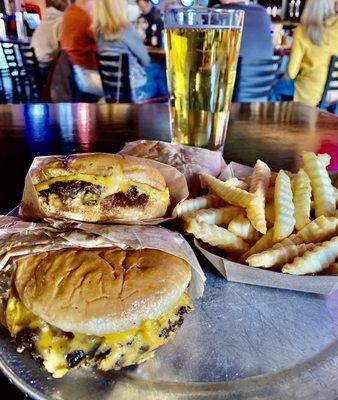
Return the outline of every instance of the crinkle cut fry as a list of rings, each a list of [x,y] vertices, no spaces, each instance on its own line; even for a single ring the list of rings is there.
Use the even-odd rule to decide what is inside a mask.
[[[302,155],[304,163],[304,168],[306,172],[310,179],[312,188],[315,206],[315,213],[316,217],[323,216],[331,216],[335,215],[336,209],[335,192],[328,173],[321,160],[321,159],[311,152],[303,152]]]
[[[267,268],[271,268],[275,266],[281,266],[288,262],[293,261],[296,257],[301,256],[308,250],[312,250],[315,246],[314,244],[303,244],[299,245],[282,246],[278,248],[267,250],[261,253],[255,254],[251,256],[246,260],[249,266],[254,267]]]
[[[186,223],[188,224],[195,220],[198,222],[205,222],[209,224],[222,225],[227,225],[237,216],[244,213],[244,210],[238,207],[234,206],[226,206],[221,208],[216,208],[202,209],[191,213],[187,213],[182,216]]]
[[[295,220],[295,226],[298,231],[300,230],[310,222],[311,200],[312,191],[310,179],[304,170],[300,169],[292,183],[293,196],[293,200],[295,208],[294,214]]]
[[[306,251],[302,257],[297,257],[292,263],[284,265],[281,272],[296,275],[304,275],[318,273],[324,270],[330,266],[334,262],[338,255],[338,237],[336,236],[330,240],[320,244],[312,250]]]
[[[251,200],[254,198],[253,194],[247,192],[239,188],[227,185],[227,184],[212,176],[206,174],[202,174],[203,179],[210,190],[225,201],[233,205],[240,206],[245,208],[249,205]]]
[[[225,202],[217,196],[213,194],[210,195],[202,196],[192,199],[185,200],[176,207],[173,213],[173,215],[178,217],[182,217],[182,215],[202,209],[216,207],[220,207],[225,205]]]
[[[295,222],[294,215],[294,211],[293,196],[291,186],[291,182],[289,177],[282,169],[278,175],[276,181],[274,202],[275,210],[275,215],[274,234],[273,238],[276,243],[291,235],[294,229]]]
[[[201,240],[206,243],[232,253],[236,253],[236,254],[245,252],[249,249],[249,245],[243,240],[227,230],[227,229],[219,227],[215,225],[211,225],[204,222],[197,223],[199,222],[195,221],[189,225],[188,232],[193,234],[196,238]]]

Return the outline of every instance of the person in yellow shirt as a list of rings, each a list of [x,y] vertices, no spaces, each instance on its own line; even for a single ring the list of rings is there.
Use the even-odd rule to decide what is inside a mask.
[[[338,0],[308,0],[302,16],[302,23],[295,29],[290,57],[287,69],[287,78],[295,80],[295,89],[294,100],[312,106],[317,106],[322,97],[328,73],[330,62],[332,56],[338,56]]]

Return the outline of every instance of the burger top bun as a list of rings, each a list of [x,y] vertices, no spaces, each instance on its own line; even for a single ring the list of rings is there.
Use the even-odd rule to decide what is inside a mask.
[[[137,328],[144,319],[156,319],[176,303],[187,287],[191,278],[191,270],[187,262],[175,256],[156,250],[147,249],[141,250],[97,249],[93,250],[79,249],[64,249],[26,256],[16,261],[16,268],[13,280],[13,290],[24,305],[41,319],[66,332],[82,333],[89,335],[102,335]]]

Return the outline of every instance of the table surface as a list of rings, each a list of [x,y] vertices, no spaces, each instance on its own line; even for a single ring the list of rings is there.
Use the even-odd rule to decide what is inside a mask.
[[[170,140],[168,110],[167,105],[113,105],[65,104],[50,105],[42,104],[28,105],[0,105],[0,176],[1,180],[0,203],[0,213],[7,213],[19,203],[25,175],[33,158],[38,155],[61,154],[98,151],[117,152],[122,148],[125,142],[140,139]],[[329,153],[332,157],[331,170],[338,171],[338,118],[325,112],[296,103],[262,103],[260,104],[233,104],[224,153],[225,160],[253,165],[258,157],[266,162],[274,169],[285,168],[293,171],[298,169],[300,162],[300,155],[303,150]],[[23,399],[19,392],[8,384],[4,377],[0,376],[0,393],[8,393],[6,399]]]

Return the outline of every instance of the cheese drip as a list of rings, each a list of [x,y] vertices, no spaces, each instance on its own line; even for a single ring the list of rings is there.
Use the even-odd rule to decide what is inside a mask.
[[[79,333],[70,334],[61,331],[41,319],[29,310],[13,295],[9,297],[6,310],[6,320],[7,326],[12,336],[18,338],[21,331],[28,329],[34,332],[33,340],[34,351],[43,361],[44,366],[55,378],[59,378],[66,374],[71,366],[88,365],[96,365],[103,370],[119,369],[126,366],[141,363],[151,358],[154,350],[166,342],[167,338],[173,335],[175,330],[183,321],[182,315],[193,309],[188,296],[185,292],[179,299],[177,304],[172,307],[157,319],[148,319],[143,321],[138,328],[102,336],[90,336]]]

